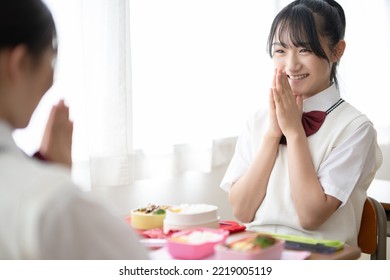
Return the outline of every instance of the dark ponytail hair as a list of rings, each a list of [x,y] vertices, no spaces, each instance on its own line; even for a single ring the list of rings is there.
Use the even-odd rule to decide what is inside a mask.
[[[321,37],[326,39],[331,50],[336,46],[339,41],[344,39],[345,34],[346,22],[345,15],[342,7],[335,0],[295,0],[279,12],[272,23],[268,39],[267,48],[271,58],[274,39],[283,45],[283,47],[287,47],[287,42],[291,42],[296,47],[303,47],[312,51],[315,55],[328,61],[330,61],[321,45],[320,40]],[[338,62],[332,65],[330,80],[338,84],[336,75]]]
[[[46,5],[40,0],[0,0],[0,50],[7,48],[12,48],[18,45],[25,45],[30,53],[33,57],[38,57],[52,44],[55,49],[56,35],[56,30],[54,21],[52,15]]]

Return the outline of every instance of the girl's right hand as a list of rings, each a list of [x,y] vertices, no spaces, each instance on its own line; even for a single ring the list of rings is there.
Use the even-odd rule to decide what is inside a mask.
[[[273,92],[276,88],[276,77],[277,69],[275,69],[273,77],[272,86],[270,89],[269,96],[269,124],[268,135],[271,137],[280,139],[281,138],[283,134],[278,122],[277,118],[275,101],[274,100],[274,94]]]

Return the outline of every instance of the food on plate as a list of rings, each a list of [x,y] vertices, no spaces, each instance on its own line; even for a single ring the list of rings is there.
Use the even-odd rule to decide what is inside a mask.
[[[161,205],[149,204],[148,206],[140,208],[135,209],[131,211],[131,226],[136,229],[141,230],[147,230],[157,228],[162,228],[164,219],[165,219],[167,209],[169,209],[169,205]]]
[[[244,237],[224,244],[220,244],[216,246],[216,259],[245,260],[276,260],[281,258],[284,247],[285,241],[277,239],[265,234],[259,234]]]
[[[166,213],[166,210],[170,207],[166,205],[159,206],[161,205],[150,204],[146,207],[144,207],[133,210],[133,212],[138,212],[146,214],[158,215],[162,215]]]
[[[215,242],[220,241],[225,237],[219,233],[209,231],[199,230],[195,230],[190,233],[185,235],[180,235],[172,238],[171,240],[177,242],[181,243],[194,244],[192,245],[202,244],[208,242]]]
[[[207,204],[179,204],[181,205],[172,206],[169,210],[174,213],[187,214],[194,214],[210,212],[216,210],[217,208],[216,206]]]
[[[276,240],[273,237],[265,235],[258,234],[258,235],[245,238],[235,241],[229,244],[226,244],[227,247],[233,250],[244,252],[252,250],[258,250],[267,248],[275,244]]]

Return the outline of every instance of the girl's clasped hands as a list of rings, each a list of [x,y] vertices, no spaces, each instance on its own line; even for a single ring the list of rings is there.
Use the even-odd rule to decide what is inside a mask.
[[[304,132],[301,120],[302,118],[303,99],[301,95],[296,95],[293,93],[288,80],[288,75],[280,69],[275,69],[272,85],[269,96],[270,120],[269,133],[275,137],[280,139],[284,134],[286,138],[295,135],[297,135]]]

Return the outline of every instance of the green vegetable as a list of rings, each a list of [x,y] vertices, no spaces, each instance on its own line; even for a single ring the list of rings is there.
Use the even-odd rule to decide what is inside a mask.
[[[163,209],[159,209],[155,211],[154,210],[153,215],[162,215],[166,213],[167,212]]]
[[[260,247],[261,248],[266,248],[274,244],[275,243],[275,239],[271,237],[264,236],[258,235],[255,239],[254,244],[255,242],[255,245]]]

